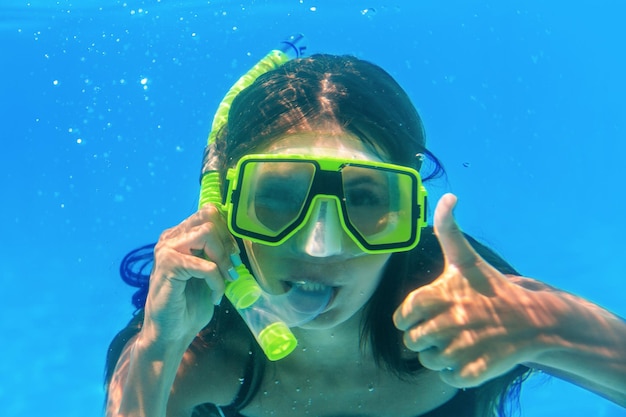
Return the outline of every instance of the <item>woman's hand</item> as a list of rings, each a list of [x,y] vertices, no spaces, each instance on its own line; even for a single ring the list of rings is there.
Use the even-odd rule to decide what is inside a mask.
[[[150,343],[176,342],[189,344],[200,330],[209,323],[212,318],[215,304],[219,304],[224,293],[225,279],[230,279],[234,269],[230,256],[239,253],[237,245],[229,231],[222,216],[216,207],[208,206],[201,209],[177,226],[163,232],[155,248],[154,268],[151,274],[149,292],[146,304],[144,324],[141,334],[142,338]]]
[[[441,198],[435,212],[435,232],[443,251],[445,262],[443,273],[433,282],[410,293],[394,314],[394,321],[397,327],[404,332],[404,342],[409,349],[418,352],[421,363],[427,368],[439,372],[443,381],[454,387],[463,388],[477,386],[510,370],[519,364],[542,370],[595,392],[621,405],[626,407],[626,350],[626,324],[623,319],[592,303],[574,295],[560,291],[528,278],[505,276],[484,260],[467,241],[453,218],[452,211],[456,203],[456,197],[450,193]]]
[[[450,193],[441,198],[435,212],[435,232],[443,250],[445,261],[444,271],[434,282],[410,293],[394,314],[394,321],[397,327],[404,332],[404,342],[408,348],[419,353],[420,362],[427,368],[441,373],[441,377],[446,383],[459,388],[476,386],[505,373],[520,363],[532,360],[541,349],[540,335],[554,327],[557,321],[551,311],[540,298],[541,293],[532,291],[515,284],[483,259],[467,241],[453,218],[452,211],[456,203],[456,197]]]

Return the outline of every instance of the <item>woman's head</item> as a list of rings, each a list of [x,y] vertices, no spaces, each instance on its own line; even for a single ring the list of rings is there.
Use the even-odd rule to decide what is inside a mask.
[[[222,166],[222,175],[245,155],[263,153],[316,155],[320,157],[338,156],[348,159],[361,159],[419,168],[421,161],[417,154],[427,154],[437,161],[425,148],[425,139],[420,117],[406,94],[390,75],[376,65],[351,57],[317,55],[310,58],[295,60],[263,75],[235,98],[230,109],[227,127],[218,136],[216,144]],[[332,254],[327,246],[322,255],[311,252],[306,244],[308,225],[279,247],[246,242],[246,251],[257,278],[270,292],[279,293],[298,281],[308,289],[318,285],[330,285],[344,290],[335,292],[336,298],[349,308],[337,312],[336,316],[346,318],[365,304],[378,284],[390,254],[364,254],[340,231]],[[320,204],[335,205],[330,201],[318,202],[310,210],[320,210]],[[324,205],[323,212],[336,213],[339,207],[326,211]],[[328,217],[317,222],[332,222]],[[361,278],[351,281],[350,276]]]

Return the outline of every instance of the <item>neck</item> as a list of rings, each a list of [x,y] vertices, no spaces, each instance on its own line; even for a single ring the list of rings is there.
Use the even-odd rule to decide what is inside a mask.
[[[363,355],[360,342],[361,330],[361,321],[362,313],[359,312],[347,320],[331,328],[323,329],[297,328],[293,329],[294,333],[298,340],[299,344],[297,350],[308,356],[313,357],[324,362],[350,360],[360,359]]]

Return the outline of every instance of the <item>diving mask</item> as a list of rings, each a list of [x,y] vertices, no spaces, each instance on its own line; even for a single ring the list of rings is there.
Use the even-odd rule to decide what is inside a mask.
[[[340,226],[359,248],[368,253],[384,253],[406,251],[415,247],[419,241],[421,229],[426,226],[426,203],[427,193],[416,170],[406,167],[387,163],[328,157],[314,157],[303,155],[258,154],[244,156],[234,168],[228,171],[228,192],[226,202],[229,230],[237,237],[272,246],[279,246],[296,233],[308,223],[317,201],[333,199],[338,210]]]

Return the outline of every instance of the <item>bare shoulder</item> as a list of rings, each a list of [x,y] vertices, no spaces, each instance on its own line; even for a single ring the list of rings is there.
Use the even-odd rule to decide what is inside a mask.
[[[208,343],[199,338],[195,339],[183,356],[170,392],[167,415],[190,416],[193,409],[198,405],[206,403],[213,403],[219,405],[225,405],[231,403],[235,397],[240,386],[239,380],[243,375],[249,351],[249,342],[242,337],[231,337],[215,343]],[[106,416],[116,416],[124,393],[124,387],[129,373],[132,349],[138,336],[136,334],[133,338],[129,339],[122,351],[107,389]]]
[[[555,288],[545,283],[532,278],[508,274],[505,275],[509,281],[526,289],[533,291],[555,291]]]
[[[230,334],[228,338],[222,338],[217,342],[213,343],[197,338],[187,350],[184,355],[180,365],[171,391],[168,409],[172,406],[180,410],[191,409],[205,403],[212,403],[218,405],[228,405],[235,399],[241,385],[240,380],[244,374],[246,365],[249,359],[250,341],[243,335]]]
[[[107,394],[106,403],[106,416],[114,416],[118,415],[118,411],[121,403],[125,383],[128,374],[130,361],[130,352],[137,336],[136,334],[126,343],[119,357],[109,383],[106,389]]]

